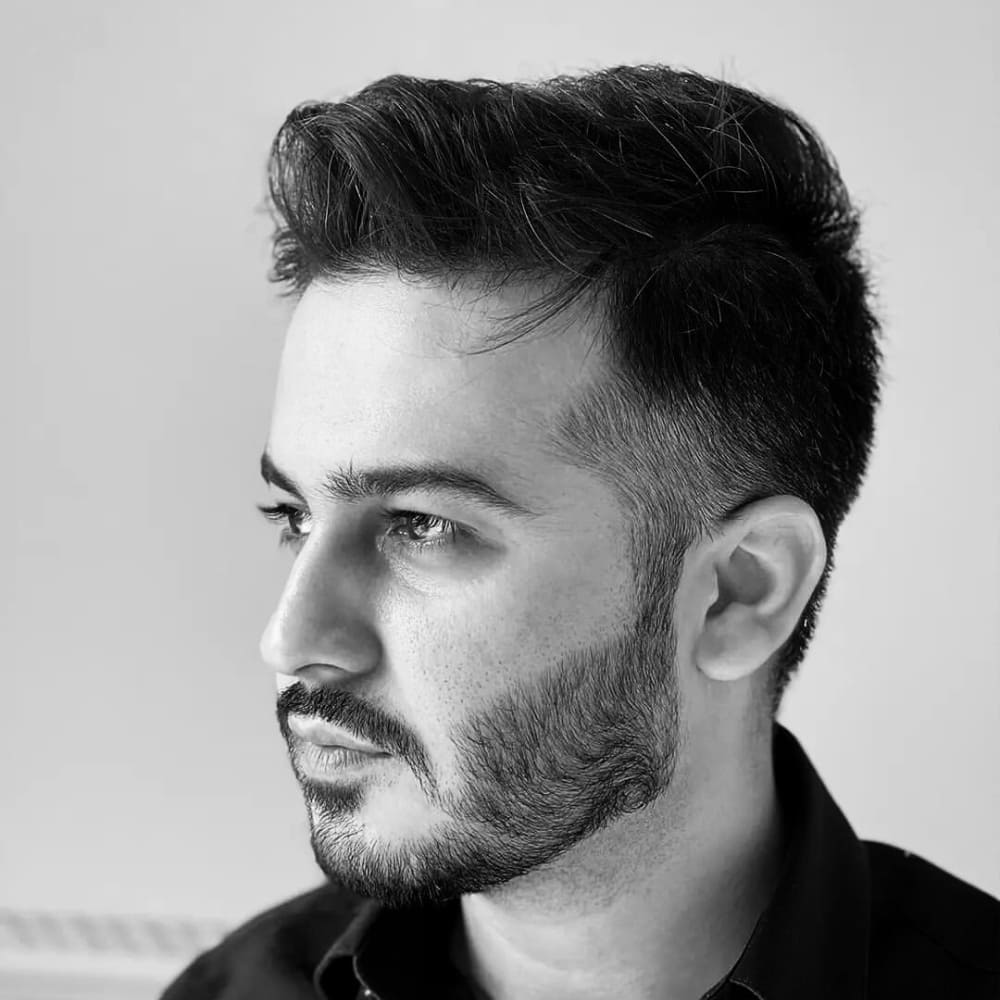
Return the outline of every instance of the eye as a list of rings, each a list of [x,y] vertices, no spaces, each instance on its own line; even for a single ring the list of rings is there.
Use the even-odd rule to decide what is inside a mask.
[[[471,537],[472,532],[445,518],[418,512],[382,508],[380,513],[388,525],[386,537],[396,543],[418,551],[426,551],[456,544],[462,538]],[[270,521],[284,525],[279,537],[279,545],[297,548],[310,532],[301,530],[312,519],[307,511],[288,504],[281,503],[271,506],[257,505],[257,509]],[[420,537],[427,529],[435,533],[430,537]]]
[[[383,510],[383,515],[389,523],[388,537],[400,540],[402,544],[422,551],[454,544],[464,533],[453,521],[436,516],[418,512]],[[429,529],[433,534],[429,537],[425,534],[420,536]],[[395,534],[399,527],[403,528],[403,534]],[[414,538],[415,528],[417,533]]]
[[[308,532],[302,532],[302,523],[310,518],[307,511],[283,503],[270,506],[257,504],[257,509],[270,521],[285,525],[279,535],[279,545],[295,546],[307,536]]]

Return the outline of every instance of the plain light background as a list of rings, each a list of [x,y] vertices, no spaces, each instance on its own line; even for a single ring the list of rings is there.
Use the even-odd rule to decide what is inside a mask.
[[[262,211],[266,149],[287,111],[304,99],[341,97],[390,72],[454,78],[528,79],[625,63],[662,62],[726,77],[786,103],[807,117],[831,147],[865,216],[865,245],[877,270],[889,376],[874,460],[862,496],[844,526],[820,630],[782,711],[860,836],[898,843],[1000,896],[1000,447],[998,272],[996,6],[988,0],[812,3],[795,0],[664,2],[347,3],[255,0],[6,2],[0,44],[0,319],[7,456],[3,484],[3,679],[0,714],[0,906],[242,919],[323,879],[309,852],[307,816],[274,717],[275,684],[256,647],[290,563],[253,505],[266,496],[257,473],[288,307],[267,283],[270,226]]]

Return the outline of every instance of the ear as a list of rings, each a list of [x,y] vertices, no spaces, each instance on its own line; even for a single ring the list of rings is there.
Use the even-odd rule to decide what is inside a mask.
[[[708,678],[715,681],[734,681],[748,676],[765,664],[792,633],[826,566],[827,548],[823,532],[813,508],[795,496],[777,496],[752,503],[733,516],[716,536],[708,554],[708,588],[703,594],[705,612],[693,649],[695,666]]]

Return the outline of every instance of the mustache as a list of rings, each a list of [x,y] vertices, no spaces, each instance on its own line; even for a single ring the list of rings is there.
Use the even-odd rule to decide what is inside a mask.
[[[287,740],[291,735],[286,716],[293,714],[319,718],[346,731],[364,741],[419,765],[423,760],[422,750],[411,734],[396,720],[383,711],[368,706],[348,691],[339,688],[320,685],[310,688],[298,682],[286,688],[279,694],[276,705],[276,713],[281,731]]]

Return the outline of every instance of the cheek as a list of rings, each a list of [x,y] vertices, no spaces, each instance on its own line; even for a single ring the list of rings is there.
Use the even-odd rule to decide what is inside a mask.
[[[467,719],[485,711],[516,684],[534,685],[538,678],[555,669],[567,654],[601,643],[623,627],[630,597],[623,586],[612,586],[620,569],[595,572],[593,561],[588,571],[562,559],[555,570],[541,560],[495,575],[491,580],[456,590],[453,598],[437,597],[390,609],[387,605],[382,633],[387,665],[385,702],[410,728],[441,773],[452,771],[454,748],[449,738]]]
[[[524,673],[530,650],[513,640],[503,619],[488,618],[467,602],[445,609],[438,606],[421,615],[406,632],[384,631],[387,662],[385,702],[417,738],[442,780],[447,781],[454,768],[455,749],[450,737],[470,717],[483,711]]]

